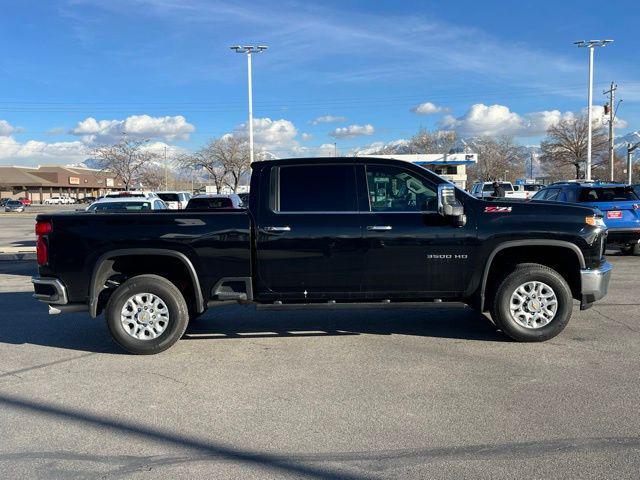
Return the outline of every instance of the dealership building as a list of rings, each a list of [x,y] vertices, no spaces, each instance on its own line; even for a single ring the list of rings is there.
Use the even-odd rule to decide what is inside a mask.
[[[96,169],[49,165],[34,167],[10,166],[0,166],[0,198],[11,198],[15,199],[23,197],[30,199],[34,203],[41,203],[48,198],[56,196],[61,197],[68,197],[79,199],[89,196],[96,197],[112,191],[124,189],[123,182],[113,174]]]
[[[382,155],[363,155],[367,157],[384,158],[403,160],[422,166],[432,171],[460,188],[465,189],[467,185],[467,177],[466,168],[471,165],[477,163],[477,154],[473,153],[452,153],[448,154],[404,154]]]

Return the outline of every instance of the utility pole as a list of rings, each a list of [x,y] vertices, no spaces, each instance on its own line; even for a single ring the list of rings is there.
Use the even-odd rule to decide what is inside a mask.
[[[605,107],[605,113],[607,113],[606,111],[608,108],[609,120],[609,144],[610,180],[614,182],[614,129],[615,107],[615,93],[617,89],[617,85],[613,82],[612,82],[609,90],[602,93],[605,95],[609,94],[609,101],[608,106]]]
[[[337,142],[334,142],[334,157],[337,157]]]
[[[595,47],[603,47],[614,41],[612,40],[583,40],[574,42],[575,45],[589,49],[588,85],[588,103],[587,107],[588,133],[587,145],[586,180],[591,180],[592,150],[592,114],[593,92],[593,71],[594,51]]]
[[[249,139],[250,163],[254,163],[253,125],[253,113],[252,90],[252,53],[260,53],[266,50],[269,47],[262,45],[255,46],[249,45],[244,46],[237,45],[229,47],[237,53],[243,53],[247,55],[248,92],[248,121]]]
[[[628,185],[632,185],[632,154],[639,146],[640,148],[640,142],[639,142],[632,146],[630,142],[627,145],[627,173],[628,177],[627,181]]]

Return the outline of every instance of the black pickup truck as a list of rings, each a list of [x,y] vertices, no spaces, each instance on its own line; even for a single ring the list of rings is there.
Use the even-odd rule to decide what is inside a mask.
[[[592,209],[566,204],[478,200],[420,166],[397,160],[366,158],[317,158],[254,162],[248,210],[156,211],[145,213],[82,213],[38,215],[36,227],[39,276],[33,279],[36,299],[48,303],[51,313],[86,310],[93,318],[104,312],[111,335],[125,350],[146,355],[166,350],[182,336],[189,322],[210,307],[231,302],[251,302],[277,305],[450,301],[463,302],[480,312],[489,311],[497,328],[517,341],[542,341],[554,337],[566,327],[576,298],[584,310],[607,293],[611,267],[604,256],[607,231],[602,219]]]

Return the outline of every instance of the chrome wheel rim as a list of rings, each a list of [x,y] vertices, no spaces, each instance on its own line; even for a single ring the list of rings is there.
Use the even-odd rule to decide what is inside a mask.
[[[542,282],[536,281],[531,281],[522,284],[516,288],[511,297],[510,304],[510,309],[511,315],[515,322],[521,326],[530,329],[539,329],[549,324],[555,317],[557,313],[558,305],[556,294],[550,286]]]
[[[170,320],[168,308],[165,302],[159,297],[150,293],[138,293],[128,298],[121,310],[121,322],[122,326],[128,335],[139,340],[151,340],[160,336],[166,329]]]

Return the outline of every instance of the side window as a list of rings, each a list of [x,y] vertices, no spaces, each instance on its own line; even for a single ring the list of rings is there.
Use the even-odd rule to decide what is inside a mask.
[[[557,188],[553,188],[548,190],[546,195],[544,199],[548,201],[558,201],[558,197],[560,193],[561,190]]]
[[[164,209],[165,209],[165,207],[161,201],[156,200],[154,203],[155,203],[154,207],[159,210]]]
[[[353,165],[307,165],[303,166],[279,167],[279,197],[274,209],[284,212],[348,212],[357,211],[357,196],[355,176],[355,169]]]
[[[376,165],[368,165],[367,170],[367,184],[371,211],[388,212],[427,211],[437,211],[437,195],[434,189],[426,184],[423,180],[407,170],[396,167]]]
[[[564,190],[564,193],[565,201],[571,203],[575,203],[577,202],[577,198],[576,191],[574,188],[568,188]]]

